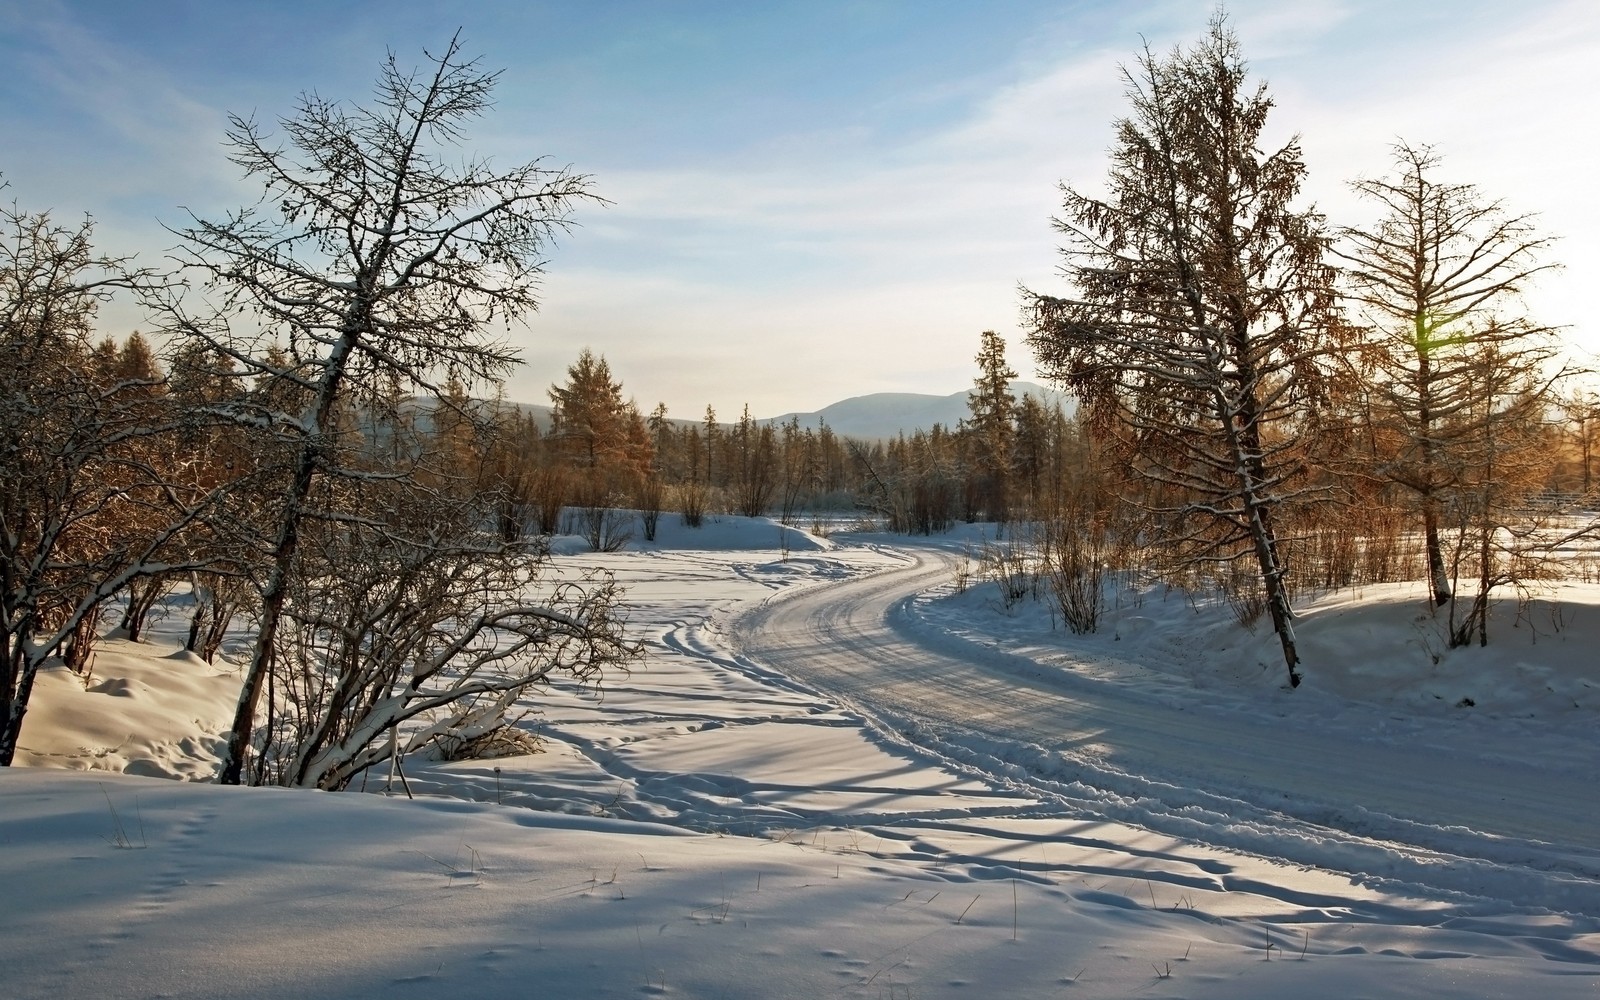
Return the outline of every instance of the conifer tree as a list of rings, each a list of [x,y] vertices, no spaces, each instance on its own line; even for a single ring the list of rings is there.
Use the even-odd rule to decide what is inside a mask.
[[[975,359],[979,369],[974,389],[967,397],[970,416],[965,426],[971,437],[973,465],[978,477],[975,507],[990,521],[1005,522],[1010,515],[1013,449],[1016,435],[1015,416],[1016,401],[1010,387],[1018,374],[1006,363],[1004,339],[992,331],[983,331],[980,340],[980,350]]]
[[[1529,216],[1513,215],[1470,185],[1438,180],[1439,156],[1430,148],[1401,142],[1394,147],[1395,175],[1354,182],[1354,191],[1383,211],[1372,227],[1344,229],[1335,253],[1343,260],[1348,299],[1364,322],[1367,350],[1358,355],[1368,368],[1361,373],[1375,399],[1370,415],[1375,433],[1398,442],[1392,454],[1381,455],[1371,471],[1414,495],[1423,530],[1429,587],[1434,605],[1446,605],[1453,596],[1452,575],[1442,536],[1444,511],[1454,489],[1473,477],[1468,469],[1487,429],[1482,422],[1500,420],[1499,411],[1481,407],[1486,359],[1525,373],[1537,371],[1549,353],[1549,329],[1532,322],[1520,311],[1520,296],[1536,275],[1555,266],[1542,259],[1552,240],[1536,231]]]
[[[1320,215],[1295,205],[1306,171],[1297,139],[1269,153],[1260,147],[1272,102],[1264,84],[1251,85],[1235,36],[1219,13],[1200,42],[1160,59],[1146,48],[1133,70],[1124,69],[1131,114],[1117,123],[1105,198],[1064,186],[1062,271],[1073,288],[1067,296],[1028,295],[1034,325],[1029,340],[1045,372],[1079,393],[1101,432],[1117,438],[1133,471],[1150,484],[1170,527],[1167,539],[1185,561],[1213,564],[1249,560],[1282,649],[1290,686],[1300,681],[1285,558],[1276,521],[1282,506],[1305,497],[1294,429],[1321,391],[1319,366],[1333,329],[1331,271],[1322,261],[1327,240]]]
[[[626,425],[627,415],[620,382],[614,380],[607,360],[585,347],[575,362],[567,368],[567,382],[551,386],[549,394],[553,404],[553,421],[551,437],[573,465],[589,471],[601,469],[617,461],[625,452]]]

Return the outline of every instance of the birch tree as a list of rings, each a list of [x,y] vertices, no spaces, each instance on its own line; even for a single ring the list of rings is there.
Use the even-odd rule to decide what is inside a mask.
[[[319,513],[310,502],[319,477],[351,475],[339,416],[357,405],[378,409],[400,386],[414,395],[441,396],[440,385],[452,378],[469,387],[503,377],[518,356],[489,331],[536,308],[538,286],[551,240],[566,228],[575,202],[593,199],[588,178],[537,160],[505,170],[458,152],[467,125],[488,110],[497,76],[464,57],[458,37],[420,71],[405,70],[391,53],[379,74],[371,103],[351,106],[308,93],[278,125],[281,136],[252,118],[232,117],[227,139],[232,161],[263,186],[262,201],[217,220],[196,219],[180,232],[182,261],[207,279],[212,310],[191,313],[181,302],[167,304],[177,331],[203,340],[237,363],[242,378],[268,377],[298,389],[306,403],[279,410],[245,399],[225,414],[271,435],[282,444],[287,482],[267,538],[257,636],[219,775],[224,784],[240,782],[264,685],[273,668],[302,530]],[[271,345],[280,347],[282,362],[269,361]]]
[[[1330,329],[1331,278],[1323,259],[1326,240],[1320,215],[1295,205],[1306,171],[1297,139],[1267,153],[1259,148],[1272,103],[1264,84],[1251,85],[1236,38],[1219,14],[1199,43],[1158,58],[1147,48],[1125,75],[1130,114],[1116,123],[1105,197],[1064,186],[1062,272],[1072,287],[1065,297],[1026,293],[1032,328],[1028,338],[1045,373],[1079,394],[1100,432],[1117,437],[1132,469],[1151,487],[1147,501],[1169,516],[1170,541],[1188,561],[1251,562],[1281,648],[1290,686],[1300,681],[1286,561],[1275,518],[1282,505],[1301,499],[1297,437],[1321,376],[1316,361]]]

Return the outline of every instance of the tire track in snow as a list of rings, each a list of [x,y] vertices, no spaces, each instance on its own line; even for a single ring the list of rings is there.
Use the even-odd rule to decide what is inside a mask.
[[[1590,781],[1565,769],[1540,770],[1536,763],[1484,758],[1440,735],[1426,745],[1346,740],[1291,719],[1265,721],[1199,704],[1184,710],[953,637],[937,635],[911,619],[910,598],[949,577],[950,555],[919,547],[908,566],[841,583],[789,593],[739,617],[733,624],[734,658],[765,678],[775,673],[839,699],[845,707],[876,723],[883,739],[916,747],[957,769],[1053,801],[1065,815],[1108,818],[1201,842],[1432,892],[1488,912],[1503,905],[1600,917],[1600,838]]]

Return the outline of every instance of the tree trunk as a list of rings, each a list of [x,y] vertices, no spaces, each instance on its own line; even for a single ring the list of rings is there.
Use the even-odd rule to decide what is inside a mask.
[[[322,450],[327,446],[323,436],[340,393],[348,360],[362,333],[370,323],[371,305],[364,297],[353,303],[345,318],[341,339],[329,356],[317,398],[313,421],[299,445],[293,483],[289,492],[272,557],[272,567],[263,595],[260,627],[220,766],[218,783],[239,785],[253,733],[255,712],[260,699],[265,678],[272,669],[274,646],[288,592],[292,565],[298,545],[303,506],[309,496]],[[364,288],[372,283],[370,276],[362,275],[360,283]]]
[[[297,547],[301,505],[309,494],[316,463],[316,453],[308,442],[301,447],[295,478],[273,553],[273,566],[263,593],[260,627],[243,683],[226,749],[220,764],[218,783],[228,785],[241,784],[244,764],[253,735],[254,717],[266,677],[272,669],[275,641],[288,591],[290,569]]]
[[[1439,529],[1439,501],[1437,493],[1438,446],[1434,437],[1433,369],[1430,336],[1427,313],[1419,312],[1413,318],[1416,356],[1417,386],[1417,434],[1420,442],[1421,462],[1420,482],[1427,564],[1432,600],[1435,607],[1443,606],[1454,597],[1450,574],[1445,562]]]
[[[1439,525],[1439,502],[1431,492],[1424,495],[1422,502],[1428,575],[1434,607],[1440,607],[1450,602],[1453,596],[1450,574],[1444,555]]]
[[[100,606],[96,605],[82,615],[80,619],[72,629],[62,647],[62,661],[74,673],[84,675],[88,673],[97,637],[97,630],[100,614]]]
[[[1301,680],[1297,647],[1292,621],[1292,610],[1287,592],[1286,573],[1272,523],[1272,500],[1263,493],[1269,481],[1261,443],[1261,405],[1254,391],[1257,374],[1251,358],[1248,326],[1241,318],[1231,324],[1229,343],[1238,386],[1238,400],[1231,405],[1225,394],[1220,394],[1228,439],[1239,476],[1239,498],[1246,515],[1248,528],[1275,633],[1279,638],[1291,689],[1298,687]]]
[[[19,740],[22,723],[26,713],[38,665],[31,661],[21,649],[14,650],[11,660],[12,677],[15,682],[15,689],[4,691],[5,699],[0,704],[0,717],[3,721],[3,726],[0,730],[0,766],[8,767],[12,765]]]
[[[191,574],[191,592],[195,607],[189,626],[185,649],[192,653],[198,653],[203,635],[208,631],[214,605],[213,600],[207,589],[200,581],[198,574]]]
[[[1293,615],[1287,592],[1285,574],[1274,533],[1265,509],[1257,508],[1250,517],[1252,541],[1266,594],[1268,608],[1275,632],[1279,638],[1291,689],[1301,683],[1297,645],[1292,622]]]
[[[1260,485],[1266,481],[1266,471],[1258,445],[1257,422],[1251,421],[1235,436],[1238,466],[1241,470],[1241,498],[1246,513],[1249,532],[1275,633],[1279,638],[1291,689],[1298,686],[1301,680],[1297,647],[1292,621],[1293,615],[1287,591],[1286,574],[1271,518],[1271,507],[1261,495]],[[1254,410],[1253,399],[1244,409],[1247,414]]]

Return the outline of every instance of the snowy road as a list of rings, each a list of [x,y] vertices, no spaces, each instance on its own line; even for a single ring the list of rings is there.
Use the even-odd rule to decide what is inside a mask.
[[[739,619],[735,639],[744,658],[824,691],[923,750],[1056,802],[1066,812],[1099,816],[1290,861],[1524,905],[1600,915],[1600,835],[1596,748],[1555,744],[1520,761],[1477,753],[1469,731],[1428,719],[1393,736],[1319,724],[1289,715],[1261,718],[1201,698],[1183,706],[952,636],[914,614],[911,597],[950,578],[952,555],[935,547],[911,547],[907,566],[782,597]]]

